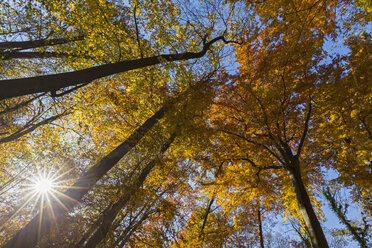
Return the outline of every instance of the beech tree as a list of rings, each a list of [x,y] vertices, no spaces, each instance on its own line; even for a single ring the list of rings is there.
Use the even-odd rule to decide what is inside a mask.
[[[370,6],[366,1],[198,1],[132,1],[98,0],[69,1],[14,0],[0,5],[0,244],[4,247],[266,247],[278,241],[277,246],[301,245],[296,236],[303,238],[305,243],[314,247],[332,247],[332,241],[320,225],[326,218],[319,196],[320,190],[330,181],[329,174],[337,174],[333,181],[351,191],[352,201],[367,210],[370,197],[371,104],[370,69],[371,38],[364,25],[368,22]],[[277,234],[273,230],[276,215],[296,221],[296,235]],[[344,40],[346,52],[333,55],[328,47],[331,40]]]
[[[2,80],[0,84],[1,99],[41,92],[51,92],[53,97],[59,95],[55,92],[60,89],[81,84],[87,84],[96,79],[119,73],[167,62],[195,59],[205,56],[211,45],[218,41],[228,42],[223,34],[227,29],[222,30],[218,36],[213,28],[217,22],[216,18],[202,24],[200,19],[193,23],[188,19],[186,24],[177,18],[177,14],[182,14],[171,1],[150,2],[142,3],[135,1],[129,3],[129,7],[120,2],[104,2],[88,1],[80,3],[73,3],[68,1],[52,2],[43,2],[35,1],[25,6],[22,0],[9,4],[4,4],[3,19],[11,19],[10,13],[25,14],[28,20],[46,23],[46,25],[37,26],[37,33],[27,33],[23,36],[30,36],[29,40],[23,41],[7,41],[13,39],[13,29],[20,29],[16,23],[15,27],[5,28],[4,41],[0,43],[0,47],[3,51],[3,61],[7,61],[11,57],[31,49],[43,49],[39,52],[46,56],[55,53],[60,57],[66,57],[65,50],[76,50],[83,57],[73,61],[65,58],[61,61],[64,68],[68,69],[73,68],[75,71],[25,78]],[[2,74],[14,77],[10,72],[4,71]],[[158,13],[162,15],[161,21],[157,17]],[[97,18],[102,19],[97,27]],[[110,30],[114,34],[108,34],[106,30]],[[91,68],[80,69],[87,66]],[[209,13],[205,18],[210,18]],[[145,14],[148,19],[143,19]],[[24,19],[20,25],[24,25]],[[74,58],[74,52],[70,57]],[[149,35],[150,39],[144,37]],[[151,40],[156,37],[155,41]]]
[[[353,239],[357,241],[359,243],[360,247],[368,247],[368,243],[367,245],[368,240],[367,238],[369,231],[370,226],[367,220],[366,216],[364,216],[362,220],[363,222],[363,226],[359,227],[355,226],[355,224],[353,225],[350,220],[348,220],[347,216],[348,208],[348,204],[343,204],[339,202],[336,198],[339,193],[337,190],[333,189],[331,190],[329,187],[324,190],[323,189],[323,193],[331,207],[332,211],[336,214],[342,224],[344,224],[348,232],[352,235]]]

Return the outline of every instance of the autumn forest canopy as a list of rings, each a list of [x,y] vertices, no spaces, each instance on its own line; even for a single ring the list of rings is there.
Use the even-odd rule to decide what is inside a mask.
[[[0,246],[5,248],[52,247],[279,247],[317,248],[338,247],[372,247],[372,65],[371,2],[364,0],[206,0],[199,1],[181,0],[7,0],[0,2]]]

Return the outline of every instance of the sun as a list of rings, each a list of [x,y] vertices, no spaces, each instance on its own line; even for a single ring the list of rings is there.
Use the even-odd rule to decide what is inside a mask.
[[[58,170],[39,170],[31,175],[23,176],[24,183],[20,184],[24,191],[24,200],[22,204],[18,208],[18,209],[9,216],[8,219],[11,219],[19,213],[23,209],[30,205],[32,213],[37,207],[39,210],[40,216],[44,216],[41,214],[47,209],[51,213],[51,217],[54,218],[54,208],[58,205],[66,209],[65,203],[68,201],[77,201],[70,197],[61,191],[71,188],[71,186],[66,186],[71,184],[71,182],[75,181],[75,177],[68,177],[65,175],[69,175],[74,168],[62,172],[62,169]],[[7,222],[2,222],[4,223],[0,223],[0,231],[6,223]],[[41,226],[42,219],[40,217],[39,221]]]
[[[33,185],[33,189],[36,193],[45,194],[49,193],[53,190],[55,185],[54,186],[54,181],[50,178],[40,178],[36,180],[35,180]]]

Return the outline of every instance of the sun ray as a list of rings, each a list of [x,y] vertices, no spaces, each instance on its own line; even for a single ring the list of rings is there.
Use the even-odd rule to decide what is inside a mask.
[[[25,181],[20,185],[24,190],[24,196],[25,202],[14,208],[15,210],[2,220],[0,224],[0,231],[4,228],[11,218],[15,218],[17,214],[19,214],[22,209],[27,209],[27,212],[32,213],[37,209],[39,213],[39,223],[38,230],[39,236],[45,227],[42,226],[43,218],[56,218],[54,211],[58,204],[67,211],[69,202],[78,202],[77,200],[70,197],[62,192],[67,190],[82,187],[75,186],[71,186],[71,183],[76,179],[65,176],[69,174],[76,168],[70,168],[64,171],[63,167],[57,170],[39,170],[31,176],[24,176],[21,178]]]
[[[41,233],[42,223],[42,219],[44,207],[44,194],[41,194],[41,199],[39,207],[39,218],[38,233],[38,237],[39,237]]]
[[[50,177],[53,181],[57,181],[58,180],[65,175],[69,173],[76,168],[71,168],[68,170],[62,173],[58,173],[62,170],[62,168],[60,169]],[[73,180],[72,178],[71,180]]]
[[[41,194],[36,193],[36,197],[37,197],[35,200],[35,204],[33,206],[31,210],[31,212],[33,212],[37,206],[37,202],[38,204],[40,197],[41,199]]]
[[[51,203],[49,195],[52,195],[52,192],[50,192],[50,193],[47,197],[48,204],[47,205],[48,210],[49,208],[51,218],[54,220],[56,220],[53,207]]]
[[[62,201],[58,198],[54,192],[50,192],[52,193],[50,194],[56,201],[57,202],[67,211],[68,211],[68,209]],[[56,191],[56,192],[62,194],[60,192]]]
[[[55,193],[64,198],[74,202],[79,203],[79,201],[69,196],[62,192],[56,191]]]

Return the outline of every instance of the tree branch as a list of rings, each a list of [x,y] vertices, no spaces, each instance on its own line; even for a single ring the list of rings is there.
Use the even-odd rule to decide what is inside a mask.
[[[208,216],[211,211],[211,207],[213,203],[215,198],[214,199],[214,195],[213,195],[209,202],[209,205],[208,203],[206,211],[203,217],[203,222],[200,233],[199,238],[203,236],[204,234],[204,229],[207,222],[207,220]]]
[[[23,50],[26,49],[37,48],[46,46],[50,46],[69,43],[70,42],[79,41],[84,39],[84,35],[80,35],[75,37],[69,38],[65,38],[45,39],[36,40],[24,41],[18,41],[4,42],[0,42],[0,50],[11,49]]]
[[[252,144],[261,146],[277,159],[281,163],[283,163],[282,159],[273,151],[270,148],[263,144],[249,139],[244,136],[238,134],[225,130],[219,130],[219,131],[232,135],[236,136]]]
[[[28,100],[22,102],[12,107],[8,107],[1,111],[0,112],[0,116],[4,114],[9,113],[28,105],[28,104],[37,99],[45,95],[47,93],[43,93],[43,94],[38,95]]]
[[[48,124],[52,122],[65,115],[67,114],[65,112],[64,114],[60,114],[46,119],[36,124],[32,125],[30,125],[32,126],[23,130],[24,131],[17,132],[4,138],[0,139],[0,144],[10,142],[19,138],[25,135],[30,133],[40,126]]]
[[[166,62],[171,62],[199,58],[203,57],[213,44],[218,41],[223,40],[228,44],[232,41],[226,41],[223,36],[219,36],[203,44],[203,49],[199,52],[188,52],[177,54],[167,54],[145,58],[131,60],[127,60],[110,64],[107,64],[76,71],[40,76],[26,78],[5,80],[0,80],[0,100],[3,99],[35,93],[42,92],[55,91],[65,87],[78,85],[82,83],[89,83],[96,79],[112,75],[118,73],[146,67]]]
[[[305,141],[308,130],[309,123],[311,115],[312,108],[311,99],[310,99],[309,103],[309,107],[305,121],[304,128],[300,142],[298,146],[297,152],[295,156],[298,158],[299,158],[302,150],[303,145]]]
[[[80,57],[88,59],[92,59],[92,57],[86,56],[80,56],[72,54],[67,53],[51,52],[35,52],[33,51],[27,52],[11,51],[9,52],[0,52],[0,60],[20,59],[37,59],[58,58],[79,57]]]

